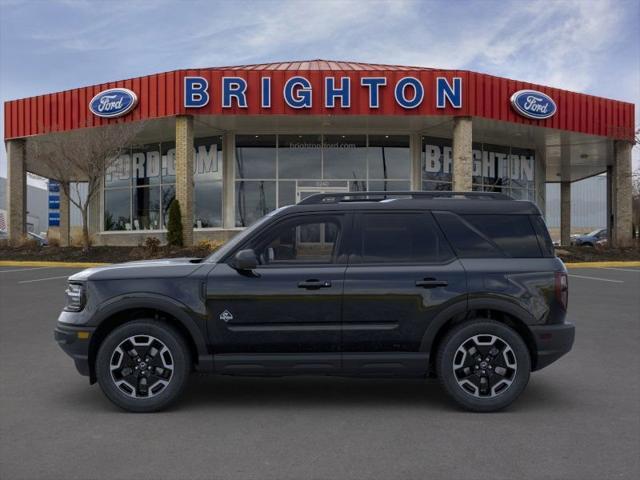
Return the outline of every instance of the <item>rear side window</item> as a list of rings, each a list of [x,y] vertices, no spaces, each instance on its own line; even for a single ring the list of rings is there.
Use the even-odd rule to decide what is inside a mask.
[[[361,216],[360,243],[361,262],[366,263],[440,263],[448,261],[453,258],[453,253],[438,227],[430,214],[421,212],[417,213],[407,213],[366,213]]]
[[[538,237],[538,241],[544,257],[555,257],[555,252],[554,247],[552,241],[545,223],[541,215],[531,215],[530,219]]]
[[[450,212],[434,212],[435,217],[458,256],[462,258],[501,258],[505,256],[497,246],[480,231],[457,215]]]
[[[518,258],[534,258],[542,256],[537,237],[528,215],[462,215],[463,218],[496,244],[506,256]]]

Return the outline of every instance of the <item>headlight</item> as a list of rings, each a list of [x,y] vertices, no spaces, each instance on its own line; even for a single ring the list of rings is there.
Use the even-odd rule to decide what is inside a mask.
[[[84,286],[80,284],[69,283],[65,292],[66,296],[66,303],[65,310],[70,311],[77,312],[82,310],[84,306],[85,301],[85,297]]]

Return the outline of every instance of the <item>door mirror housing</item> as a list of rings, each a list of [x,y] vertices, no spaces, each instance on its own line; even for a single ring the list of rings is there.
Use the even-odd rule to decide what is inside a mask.
[[[258,267],[258,259],[256,254],[253,249],[245,249],[237,252],[234,258],[232,265],[236,270],[243,271],[252,271]]]

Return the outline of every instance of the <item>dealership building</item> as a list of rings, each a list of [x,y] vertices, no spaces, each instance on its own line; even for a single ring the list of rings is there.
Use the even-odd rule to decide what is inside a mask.
[[[176,197],[181,205],[185,244],[207,239],[226,239],[268,212],[320,192],[435,190],[503,192],[517,199],[533,200],[544,211],[546,182],[558,182],[561,187],[561,237],[564,244],[569,242],[572,182],[607,172],[607,221],[613,244],[624,245],[631,243],[631,150],[634,140],[634,104],[469,71],[315,60],[174,71],[5,102],[4,119],[8,166],[7,204],[10,238],[19,240],[26,230],[26,173],[30,172],[57,181],[86,181],[81,176],[55,179],[45,164],[28,156],[28,144],[86,128],[87,134],[114,123],[140,125],[137,136],[107,168],[89,210],[89,230],[98,245],[137,245],[150,236],[165,239],[169,203]],[[63,244],[69,241],[69,200],[61,193],[54,218]]]

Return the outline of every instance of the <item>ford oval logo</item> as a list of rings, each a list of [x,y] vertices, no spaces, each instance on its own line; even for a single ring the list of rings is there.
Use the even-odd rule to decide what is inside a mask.
[[[511,97],[511,103],[514,109],[521,115],[528,118],[541,120],[550,118],[556,113],[557,107],[552,98],[545,94],[534,90],[521,90],[514,93]]]
[[[92,98],[89,104],[89,108],[94,115],[105,118],[113,118],[122,116],[134,109],[138,101],[137,95],[131,90],[123,88],[112,88],[101,92]]]

